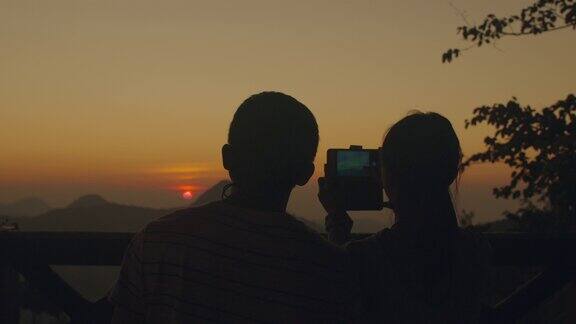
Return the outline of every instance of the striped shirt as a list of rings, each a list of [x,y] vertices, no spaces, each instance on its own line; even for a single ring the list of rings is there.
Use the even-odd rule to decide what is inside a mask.
[[[126,252],[118,280],[109,298],[116,307],[113,323],[177,323],[200,322],[246,323],[331,323],[349,321],[356,303],[355,284],[349,272],[348,261],[343,250],[327,242],[318,234],[290,215],[237,208],[222,201],[179,211],[150,223],[134,237]]]

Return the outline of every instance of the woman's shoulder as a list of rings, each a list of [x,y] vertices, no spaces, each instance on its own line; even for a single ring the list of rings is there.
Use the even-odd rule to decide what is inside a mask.
[[[469,229],[465,229],[459,228],[456,238],[455,247],[462,258],[466,259],[467,262],[471,262],[479,266],[485,266],[490,263],[491,255],[492,255],[490,243],[481,233],[473,231]]]
[[[387,228],[365,238],[352,241],[346,244],[346,250],[354,257],[359,257],[368,258],[377,256],[381,257],[388,253],[386,251],[401,249],[398,237],[398,233],[395,233],[394,229]],[[480,233],[468,229],[458,228],[455,238],[454,246],[458,252],[463,258],[468,259],[472,258],[481,263],[488,263],[491,257],[491,248],[488,240]]]

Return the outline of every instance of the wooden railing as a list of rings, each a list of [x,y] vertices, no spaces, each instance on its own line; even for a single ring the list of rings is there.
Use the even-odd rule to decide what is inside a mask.
[[[553,236],[518,233],[484,233],[484,237],[491,243],[493,254],[493,266],[540,266],[545,269],[541,274],[489,311],[491,320],[505,322],[518,318],[529,309],[536,307],[543,301],[569,282],[575,279],[576,271],[576,258],[572,255],[576,249],[576,235]],[[16,260],[32,260],[38,264],[61,265],[120,265],[124,251],[134,233],[74,232],[14,232],[0,232],[0,272]],[[355,234],[354,239],[362,238],[368,234]]]
[[[42,261],[54,265],[119,265],[122,259],[123,253],[133,234],[122,232],[114,233],[104,232],[0,232],[0,251],[4,251],[10,257],[24,257]],[[490,242],[493,252],[493,265],[528,266],[576,265],[576,260],[573,256],[573,251],[576,251],[576,235],[553,236],[549,235],[535,235],[523,233],[483,233],[484,237]],[[370,234],[355,234],[354,239],[365,237]]]

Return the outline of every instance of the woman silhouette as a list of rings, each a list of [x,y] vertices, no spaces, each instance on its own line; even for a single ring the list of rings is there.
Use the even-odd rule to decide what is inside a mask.
[[[365,239],[348,242],[346,246],[356,268],[364,298],[367,320],[371,322],[402,323],[473,323],[478,321],[481,296],[487,274],[489,247],[479,236],[459,228],[449,186],[458,178],[462,156],[459,141],[450,122],[438,113],[414,113],[404,118],[391,127],[384,139],[381,151],[384,188],[395,216],[395,223],[392,228],[383,230]],[[324,179],[320,179],[320,200],[327,211],[326,226],[330,238],[340,245],[349,238],[352,222],[347,213],[338,206],[339,200],[331,186]]]

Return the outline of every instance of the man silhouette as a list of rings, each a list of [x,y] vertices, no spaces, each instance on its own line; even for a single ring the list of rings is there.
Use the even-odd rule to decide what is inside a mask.
[[[152,222],[136,235],[128,248],[117,283],[109,298],[115,306],[113,323],[251,322],[300,323],[306,322],[325,323],[349,321],[355,304],[355,295],[345,256],[341,250],[325,241],[322,237],[285,212],[291,192],[295,186],[306,184],[314,172],[314,160],[319,139],[318,128],[314,117],[307,107],[292,97],[278,92],[264,92],[252,96],[243,102],[237,110],[231,123],[227,142],[222,149],[223,165],[229,172],[233,185],[223,195],[224,200],[179,211]]]

